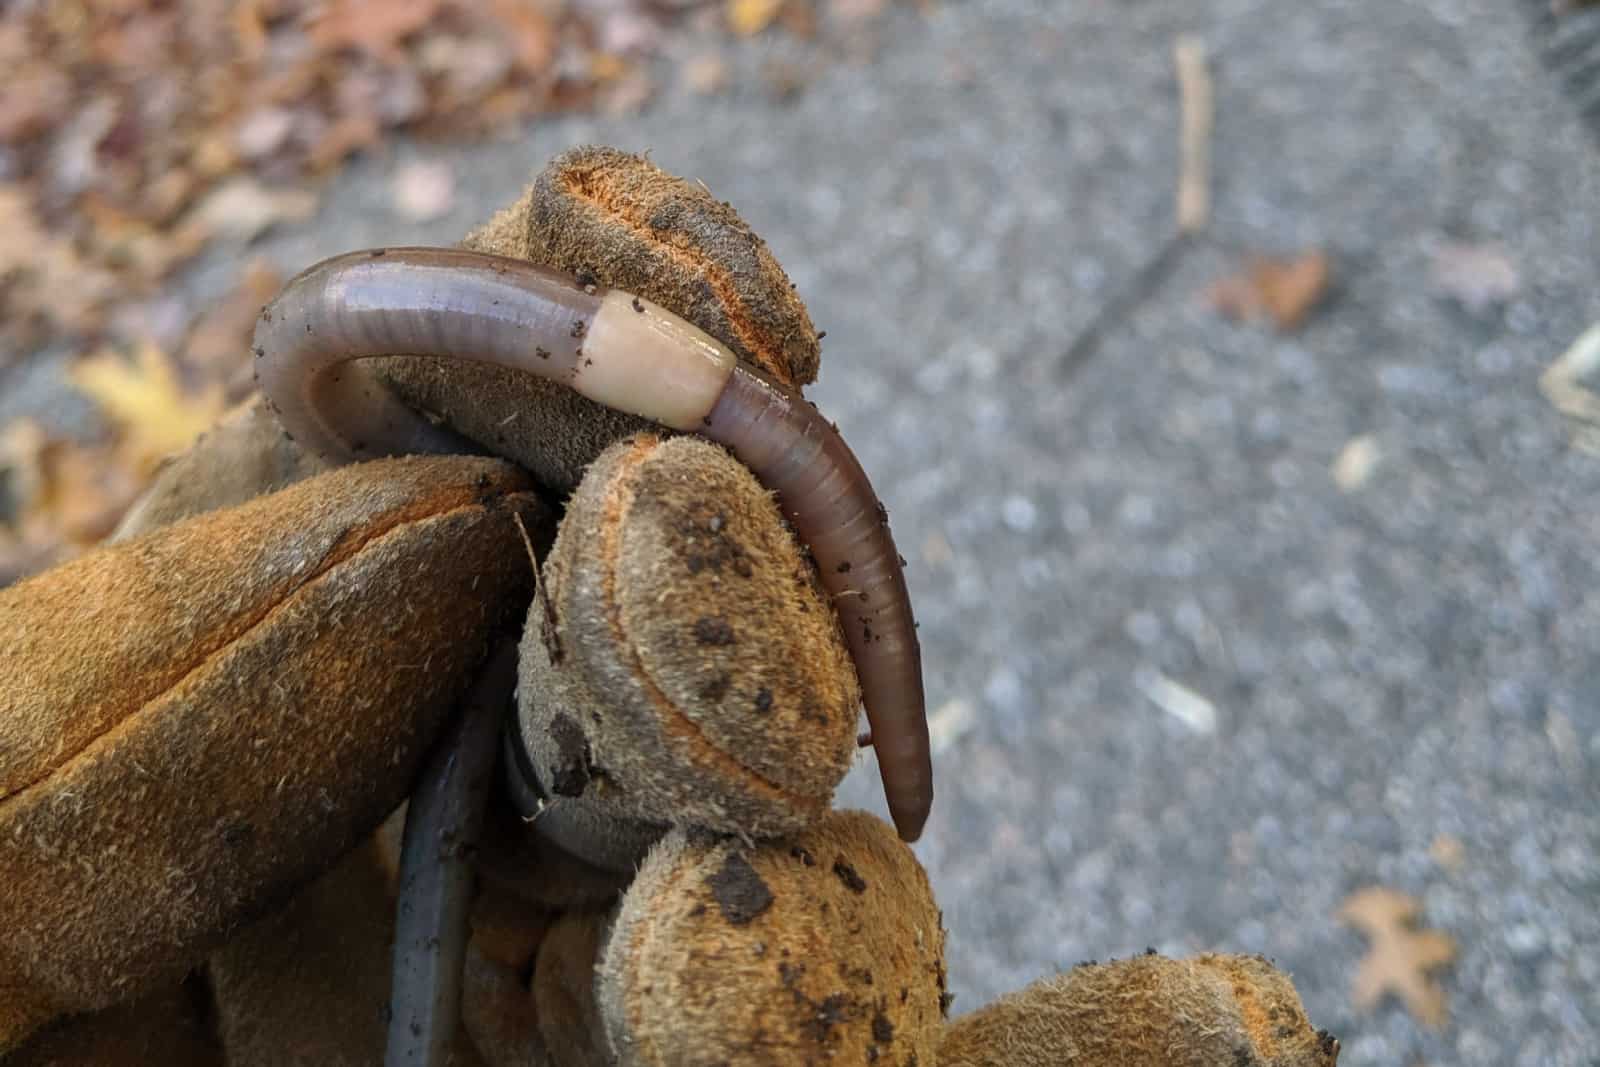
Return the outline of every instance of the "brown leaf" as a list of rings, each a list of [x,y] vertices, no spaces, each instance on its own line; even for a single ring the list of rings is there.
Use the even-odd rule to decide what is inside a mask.
[[[59,122],[71,104],[72,82],[64,70],[37,59],[8,74],[3,106],[0,106],[0,142],[13,143],[44,132]]]
[[[1331,275],[1329,256],[1323,250],[1311,250],[1297,257],[1286,259],[1252,255],[1245,270],[1215,283],[1208,292],[1209,301],[1222,314],[1239,319],[1270,318],[1280,332],[1290,332],[1298,328],[1326,293]]]
[[[121,273],[134,283],[131,288],[163,278],[180,263],[192,257],[209,238],[209,231],[197,226],[180,225],[174,229],[159,227],[121,208],[94,192],[82,198],[80,209],[83,217],[90,221],[86,252],[97,262],[117,265]]]
[[[11,325],[38,317],[48,326],[67,333],[89,331],[96,327],[101,309],[116,294],[118,283],[115,276],[87,262],[71,243],[46,231],[35,214],[28,192],[22,186],[0,183],[0,319]]]
[[[265,53],[268,37],[265,17],[262,8],[262,0],[235,0],[232,13],[232,28],[239,54],[248,61],[257,60]]]
[[[400,43],[429,24],[439,12],[442,0],[336,0],[324,7],[309,27],[309,39],[323,51],[335,51],[346,48],[364,51],[382,58],[397,59]]]
[[[541,73],[553,63],[556,54],[557,34],[551,19],[524,0],[491,0],[491,10],[500,30],[511,45],[519,66],[528,73]]]
[[[378,142],[381,135],[381,129],[376,119],[369,115],[346,115],[326,128],[313,144],[307,154],[307,163],[312,170],[323,171],[342,163],[345,158]]]
[[[811,40],[816,37],[818,28],[818,17],[817,12],[811,0],[787,0],[781,12],[780,21],[786,31],[803,40]]]
[[[0,428],[0,483],[6,486],[7,507],[0,517],[0,586],[60,561],[106,536],[143,484],[119,463],[108,446],[87,446],[51,439],[37,423],[23,418]]]
[[[704,34],[753,36],[777,25],[802,38],[830,33],[829,7],[846,22],[884,12],[890,0],[687,0],[240,0],[227,4],[142,0],[0,3],[0,68],[10,72],[0,91],[0,139],[11,162],[10,181],[0,181],[0,362],[49,342],[82,348],[135,336],[122,330],[167,274],[193,258],[218,234],[250,239],[276,224],[305,220],[317,201],[299,184],[398,130],[457,138],[493,133],[531,116],[569,110],[627,112],[645,106],[662,83],[650,57],[669,57],[693,92],[714,92],[726,84],[731,66],[724,58],[684,62],[705,52]],[[768,87],[780,97],[797,93],[811,73],[803,61],[768,66]],[[225,358],[224,330],[196,327],[189,365]],[[435,217],[445,197],[418,185],[400,204],[412,217]],[[179,325],[162,334],[169,351]]]
[[[147,482],[147,475],[130,469],[118,460],[114,450],[104,447],[83,447],[63,443],[53,447],[50,463],[50,493],[41,506],[42,512],[51,516],[67,551],[74,551],[94,544],[107,536]]]
[[[1453,939],[1438,931],[1413,928],[1421,905],[1412,897],[1385,887],[1368,887],[1347,897],[1337,917],[1360,930],[1370,941],[1370,949],[1362,961],[1352,984],[1352,997],[1359,1010],[1370,1010],[1387,994],[1396,994],[1413,1017],[1431,1027],[1440,1028],[1446,1020],[1446,996],[1431,973],[1454,960],[1457,948]]]

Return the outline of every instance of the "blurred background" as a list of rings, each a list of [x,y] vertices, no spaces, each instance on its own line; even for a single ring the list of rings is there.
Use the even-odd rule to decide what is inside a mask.
[[[515,197],[547,158],[583,141],[640,150],[734,204],[770,244],[828,336],[815,400],[841,425],[893,511],[922,625],[939,787],[921,857],[945,912],[956,1013],[1086,958],[1212,950],[1263,953],[1293,974],[1314,1023],[1339,1035],[1348,1065],[1600,1064],[1600,1043],[1600,395],[1600,201],[1600,7],[1557,0],[1211,0],[238,0],[10,0],[0,10],[0,584],[69,556],[106,533],[158,464],[249,388],[246,338],[256,312],[286,276],[331,253],[374,244],[449,243]],[[876,771],[865,754],[840,803],[878,808]]]

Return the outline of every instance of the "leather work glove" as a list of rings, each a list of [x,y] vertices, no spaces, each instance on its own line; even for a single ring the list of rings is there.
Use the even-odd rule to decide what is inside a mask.
[[[0,1064],[363,1064],[385,1060],[406,797],[474,700],[507,722],[506,757],[473,840],[438,843],[470,857],[475,885],[450,1063],[467,1065],[1076,1064],[1332,1066],[1339,1043],[1309,1024],[1289,979],[1259,957],[1210,956],[1084,964],[950,1022],[942,916],[915,854],[876,816],[830,810],[833,791],[855,758],[859,686],[829,598],[772,496],[723,448],[602,408],[551,381],[420,357],[386,361],[382,374],[393,392],[481,447],[488,455],[405,457],[334,468],[289,441],[262,400],[250,398],[165,469],[106,546],[0,592],[6,667],[0,709]],[[805,386],[818,372],[819,339],[783,270],[730,206],[635,155],[582,147],[553,160],[522,197],[465,238],[464,247],[537,262],[648,298],[693,322],[782,383]],[[483,680],[514,675],[514,699]]]

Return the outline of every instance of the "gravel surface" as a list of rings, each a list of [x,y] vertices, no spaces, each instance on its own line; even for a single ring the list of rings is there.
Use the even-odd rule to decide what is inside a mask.
[[[346,174],[315,223],[265,245],[288,270],[359,244],[447,241],[514,195],[545,158],[580,140],[649,150],[665,168],[703,179],[763,232],[827,332],[825,374],[812,395],[841,425],[892,508],[919,608],[936,733],[939,792],[921,855],[946,913],[957,1012],[1084,958],[1211,949],[1267,953],[1294,975],[1314,1021],[1344,1038],[1344,1064],[1600,1064],[1600,580],[1600,459],[1538,392],[1537,376],[1600,314],[1600,154],[1538,62],[1522,13],[1510,0],[1357,2],[950,0],[929,18],[907,12],[886,23],[875,60],[832,64],[786,102],[749,77],[717,99],[674,93],[641,117],[542,124],[522,140],[471,148],[407,147]],[[1423,1029],[1393,1002],[1363,1016],[1348,995],[1363,940],[1333,917],[1347,893],[1373,883],[1409,891],[1460,945],[1444,1030]],[[1171,43],[1190,31],[1212,51],[1217,99],[1213,224],[1201,238],[1173,251],[1128,311],[1082,333],[1170,243],[1178,124]],[[1316,245],[1333,255],[1336,289],[1296,336],[1220,319],[1201,294],[1253,249],[1287,254]],[[1431,256],[1444,241],[1501,242],[1520,272],[1521,292],[1507,304],[1474,313],[1429,288]],[[447,158],[457,170],[457,210],[425,227],[390,213],[387,176],[413,158]],[[1342,490],[1331,471],[1350,441],[1365,434],[1377,460],[1363,486]],[[860,767],[840,800],[877,807],[876,769]],[[222,288],[220,257],[192,284]]]

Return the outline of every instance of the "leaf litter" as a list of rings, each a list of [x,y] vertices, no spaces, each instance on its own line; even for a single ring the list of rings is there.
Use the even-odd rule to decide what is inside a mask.
[[[399,134],[452,142],[501,134],[543,116],[577,112],[625,113],[643,108],[665,84],[697,95],[726,91],[743,68],[733,62],[745,37],[784,35],[816,63],[849,57],[864,22],[886,18],[895,0],[372,0],[17,0],[0,9],[0,289],[0,389],[8,369],[44,348],[82,362],[72,376],[108,414],[108,439],[96,445],[53,435],[38,421],[0,428],[0,584],[71,554],[105,530],[148,477],[154,451],[174,444],[248,386],[248,336],[256,312],[282,278],[242,255],[235,292],[202,308],[164,292],[163,282],[209,247],[241,248],[276,227],[303,223],[317,211],[321,184],[347,161]],[[419,223],[446,215],[456,203],[455,175],[441,163],[403,167],[387,194],[397,218]]]

